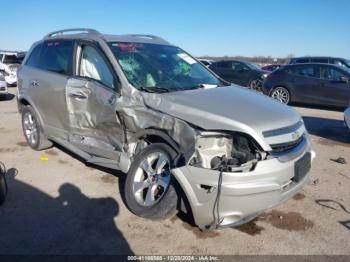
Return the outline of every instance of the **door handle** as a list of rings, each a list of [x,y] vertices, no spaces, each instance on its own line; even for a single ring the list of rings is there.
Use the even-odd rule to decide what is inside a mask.
[[[88,96],[80,92],[75,92],[77,93],[69,93],[69,97],[80,100],[87,99],[88,97]]]
[[[33,80],[31,83],[31,86],[36,87],[40,86],[39,85],[39,82],[37,80]]]

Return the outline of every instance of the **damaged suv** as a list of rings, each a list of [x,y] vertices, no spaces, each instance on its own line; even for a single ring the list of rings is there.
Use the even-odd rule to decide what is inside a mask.
[[[261,212],[290,198],[301,190],[306,181],[315,154],[310,145],[302,119],[293,109],[255,92],[236,86],[230,86],[191,56],[181,49],[156,36],[148,35],[104,35],[92,29],[71,29],[51,33],[33,45],[18,72],[18,103],[21,114],[24,135],[30,147],[38,151],[52,146],[52,142],[61,145],[90,163],[127,172],[124,194],[127,207],[136,215],[151,219],[167,218],[174,215],[179,209],[186,212],[192,211],[194,222],[202,228],[214,228],[239,225],[255,217]]]

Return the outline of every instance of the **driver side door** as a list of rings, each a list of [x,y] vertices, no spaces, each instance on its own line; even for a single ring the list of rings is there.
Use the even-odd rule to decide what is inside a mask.
[[[67,107],[69,114],[70,133],[69,138],[70,143],[82,150],[94,156],[118,160],[119,152],[123,151],[124,132],[123,127],[116,113],[116,105],[119,94],[119,81],[108,59],[97,44],[80,42],[77,47],[75,76],[67,81],[66,94]]]

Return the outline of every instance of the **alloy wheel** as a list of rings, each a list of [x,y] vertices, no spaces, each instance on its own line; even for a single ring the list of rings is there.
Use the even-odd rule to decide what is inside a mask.
[[[31,145],[35,145],[37,143],[38,139],[38,128],[35,120],[33,115],[29,112],[26,112],[24,116],[23,126],[24,128],[24,132],[28,141]]]
[[[136,171],[133,182],[133,192],[137,203],[143,206],[147,207],[152,206],[158,202],[163,196],[168,188],[170,184],[171,177],[170,168],[170,161],[167,155],[158,151],[147,156],[140,164]]]
[[[287,90],[283,87],[278,87],[274,89],[271,94],[271,97],[280,102],[284,104],[288,104],[290,100],[290,95],[288,90]]]

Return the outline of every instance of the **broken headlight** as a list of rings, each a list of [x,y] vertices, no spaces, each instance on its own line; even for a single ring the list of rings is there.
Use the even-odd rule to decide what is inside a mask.
[[[207,132],[198,132],[196,139],[195,151],[189,163],[190,165],[203,168],[212,169],[222,169],[228,172],[247,172],[253,169],[258,160],[262,159],[262,155],[251,139],[248,137],[238,133],[233,133]]]

